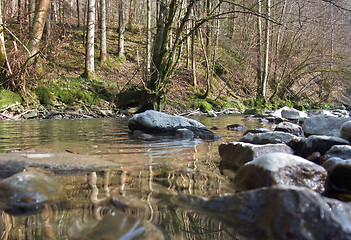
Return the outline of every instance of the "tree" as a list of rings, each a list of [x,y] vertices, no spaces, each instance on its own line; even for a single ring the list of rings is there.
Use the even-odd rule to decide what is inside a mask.
[[[147,0],[147,38],[146,53],[147,57],[146,58],[146,71],[147,81],[149,81],[149,79],[151,68],[151,54],[152,42],[151,21],[152,21],[151,16],[151,0]]]
[[[124,34],[125,30],[124,19],[124,0],[120,0],[119,13],[119,38],[118,45],[119,49],[118,50],[119,54],[119,58],[122,59],[124,58]]]
[[[150,81],[148,83],[148,92],[150,96],[147,101],[151,102],[155,110],[162,111],[166,99],[166,95],[168,91],[168,87],[167,85],[169,76],[171,75],[179,59],[181,46],[183,40],[181,35],[186,23],[189,19],[193,6],[199,0],[190,0],[186,8],[185,13],[178,26],[175,32],[175,37],[171,47],[168,49],[170,31],[176,16],[176,13],[181,5],[179,1],[175,0],[171,0],[168,5],[166,0],[160,0],[157,23],[157,27],[152,55],[152,61]]]
[[[87,25],[87,37],[86,46],[85,67],[85,71],[82,76],[88,79],[93,77],[94,71],[95,73],[94,62],[94,47],[95,27],[95,0],[88,0],[88,4]]]
[[[106,43],[106,0],[100,0],[100,20],[101,36],[100,55],[100,59],[102,63],[106,61],[107,56]]]
[[[132,31],[133,27],[134,11],[134,4],[135,4],[134,0],[130,0],[129,10],[128,23],[129,24],[127,24],[130,31]]]
[[[30,57],[33,58],[39,51],[40,41],[42,37],[43,31],[45,25],[47,14],[50,4],[51,0],[38,0],[35,7],[35,11],[31,29],[30,34],[30,39],[28,44],[28,48],[30,53]]]

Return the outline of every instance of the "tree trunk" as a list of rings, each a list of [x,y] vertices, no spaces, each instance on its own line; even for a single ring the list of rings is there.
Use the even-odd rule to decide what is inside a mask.
[[[80,25],[80,13],[79,0],[76,0],[77,10],[77,26],[79,29]]]
[[[43,31],[45,25],[48,9],[50,5],[50,0],[38,0],[32,26],[31,29],[30,35],[30,39],[28,44],[28,48],[30,52],[30,57],[32,57],[38,53],[39,51],[39,47],[40,41],[42,37]]]
[[[268,80],[269,72],[269,61],[270,41],[270,21],[269,19],[271,15],[271,0],[266,0],[266,14],[267,16],[266,21],[265,40],[265,57],[264,61],[265,61],[264,65],[264,69],[262,85],[262,96],[264,101],[266,101],[266,94],[267,88],[266,90]]]
[[[34,12],[35,14],[37,3],[36,5],[36,0],[29,0],[28,10],[29,24],[29,31],[31,31],[31,28],[33,24]]]
[[[147,54],[146,65],[146,71],[147,81],[149,81],[151,68],[151,53],[152,41],[151,36],[152,38],[151,31],[151,20],[152,22],[151,15],[151,0],[147,0],[147,43],[146,50]]]
[[[106,0],[100,0],[100,12],[101,16],[100,17],[101,35],[100,55],[100,58],[102,63],[106,61],[107,56],[106,43]]]
[[[192,32],[191,41],[191,54],[192,72],[192,83],[194,88],[197,87],[196,67],[196,63],[195,48],[195,40],[196,34],[195,36],[195,31]],[[193,19],[192,21],[192,26],[193,30],[195,26],[195,22]]]
[[[87,33],[86,52],[85,71],[82,77],[89,78],[87,79],[92,78],[95,71],[94,66],[94,47],[95,27],[95,0],[88,0],[88,4],[87,23]]]
[[[119,58],[122,59],[124,58],[124,34],[125,30],[124,21],[124,0],[120,0],[119,13],[119,39],[118,43],[119,49]]]
[[[0,0],[0,80],[3,81],[6,75],[6,71],[5,70],[7,66],[9,74],[13,74],[12,73],[7,57],[5,45],[4,34],[3,24],[2,15],[2,3]]]
[[[262,79],[263,81],[262,70],[262,19],[261,17],[257,17],[257,92],[256,101],[258,101],[263,97],[262,88]],[[262,0],[257,0],[258,12],[258,14],[262,14]]]
[[[21,0],[18,0],[18,10],[17,19],[18,23],[21,23]]]
[[[133,30],[133,26],[134,14],[134,7],[135,3],[134,0],[130,0],[129,12],[128,21],[128,28],[131,32]]]

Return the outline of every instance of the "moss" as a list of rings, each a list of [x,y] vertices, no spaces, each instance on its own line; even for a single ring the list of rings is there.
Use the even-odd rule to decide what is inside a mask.
[[[144,91],[135,87],[131,86],[130,89],[127,90],[118,94],[117,97],[118,102],[117,105],[119,107],[125,108],[127,107],[136,106],[143,102],[144,96]]]
[[[75,102],[75,98],[73,97],[71,92],[67,90],[60,90],[58,93],[58,99],[64,103],[67,104],[73,104]]]
[[[199,109],[203,112],[210,111],[212,110],[212,105],[206,101],[202,99],[201,99],[195,104],[195,108],[201,108]]]
[[[53,96],[49,89],[44,86],[40,86],[35,89],[35,92],[39,100],[39,102],[43,105],[52,105],[52,100]]]
[[[2,90],[0,93],[0,107],[7,106],[14,104],[17,102],[20,103],[22,102],[22,98],[17,94],[9,90]]]

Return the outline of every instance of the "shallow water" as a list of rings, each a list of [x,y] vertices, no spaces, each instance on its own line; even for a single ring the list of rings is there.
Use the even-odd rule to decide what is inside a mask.
[[[245,125],[247,129],[259,127],[271,127],[263,125],[256,120],[243,120],[243,116],[223,116],[215,118],[199,117],[195,119],[201,122],[208,128],[217,127],[213,132],[223,137],[218,142],[207,142],[200,140],[181,140],[159,139],[148,141],[135,138],[128,134],[127,119],[54,120],[30,121],[3,121],[0,125],[0,152],[26,151],[41,152],[70,152],[90,156],[97,156],[102,159],[119,164],[119,168],[84,174],[65,174],[58,177],[65,187],[65,192],[60,201],[46,205],[42,212],[28,216],[13,216],[1,211],[0,224],[0,230],[2,234],[2,239],[84,239],[86,231],[96,226],[106,214],[121,214],[126,217],[134,217],[143,221],[150,222],[161,230],[166,239],[240,239],[235,230],[218,221],[214,216],[199,213],[179,200],[179,194],[190,194],[198,196],[211,196],[235,192],[231,183],[218,169],[220,158],[218,154],[218,145],[224,141],[233,141],[242,135],[244,131],[236,132],[227,130],[226,125],[238,123]],[[108,229],[97,227],[94,239],[105,234]],[[106,222],[107,226],[118,224],[115,220],[114,223]]]

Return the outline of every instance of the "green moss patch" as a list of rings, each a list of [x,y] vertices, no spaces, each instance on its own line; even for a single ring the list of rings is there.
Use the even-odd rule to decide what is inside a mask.
[[[22,102],[22,98],[17,94],[9,90],[1,90],[0,95],[0,107],[12,105],[13,104],[20,103]]]

